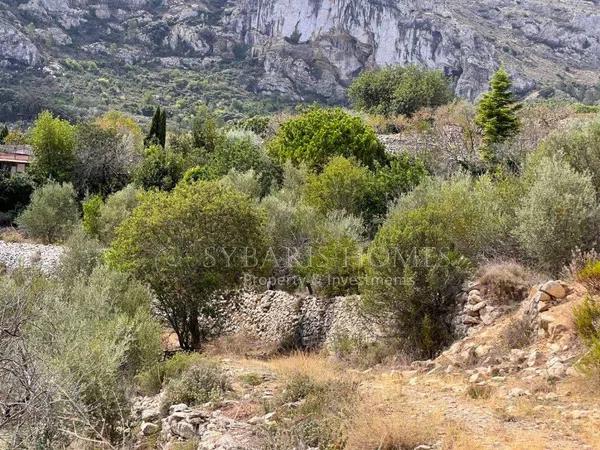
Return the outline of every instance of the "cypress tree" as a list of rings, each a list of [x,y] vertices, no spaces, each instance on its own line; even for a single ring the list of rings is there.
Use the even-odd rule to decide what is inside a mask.
[[[516,114],[522,105],[517,102],[511,90],[512,84],[509,74],[502,66],[493,76],[490,83],[490,91],[485,94],[479,103],[477,109],[476,123],[481,129],[483,133],[483,142],[482,157],[487,163],[496,162],[497,157],[495,154],[493,147],[504,142],[518,133],[520,129],[520,121]]]
[[[0,144],[3,144],[6,137],[9,133],[9,131],[6,125],[0,127]]]
[[[160,113],[160,120],[159,127],[157,135],[159,144],[164,148],[165,148],[166,144],[166,123],[167,117],[166,110],[163,109]]]
[[[160,108],[160,105],[156,110],[152,119],[151,126],[149,131],[144,141],[145,148],[153,145],[161,145],[164,149],[166,142],[166,112]]]

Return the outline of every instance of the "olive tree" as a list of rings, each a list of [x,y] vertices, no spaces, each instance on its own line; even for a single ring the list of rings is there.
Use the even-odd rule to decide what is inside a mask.
[[[156,192],[146,194],[139,205],[117,231],[117,235],[106,257],[112,266],[132,273],[139,279],[148,283],[156,293],[159,309],[169,322],[178,336],[182,349],[197,349],[209,335],[210,329],[201,325],[207,319],[216,319],[218,314],[212,299],[217,291],[235,288],[245,273],[259,270],[266,251],[264,215],[253,200],[223,183],[202,181],[194,183],[182,183],[170,193]]]

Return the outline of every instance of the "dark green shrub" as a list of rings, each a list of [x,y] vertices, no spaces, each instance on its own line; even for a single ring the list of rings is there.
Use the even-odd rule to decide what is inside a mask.
[[[152,145],[145,150],[145,154],[143,159],[134,172],[133,178],[134,182],[137,186],[147,190],[156,189],[166,191],[172,190],[183,176],[184,172],[185,162],[181,155],[158,145]]]
[[[94,124],[85,123],[76,126],[76,137],[75,160],[72,179],[75,188],[80,196],[91,195],[100,195],[104,197],[125,187],[128,183],[136,154],[136,150],[132,142],[127,141],[116,129],[107,128]]]
[[[265,260],[266,242],[263,213],[254,200],[222,183],[203,181],[189,184],[185,183],[179,185],[171,193],[155,192],[145,195],[140,204],[118,229],[116,238],[107,254],[107,259],[112,266],[131,273],[151,286],[156,293],[158,307],[177,334],[182,348],[188,350],[198,349],[210,335],[211,328],[202,326],[199,318],[215,318],[217,312],[212,301],[214,292],[237,288],[244,274],[262,271],[260,264],[253,265],[253,257],[260,262]]]
[[[597,191],[600,191],[600,121],[597,120],[592,122],[579,123],[566,130],[559,130],[554,133],[543,142],[537,152],[537,157],[549,157],[562,159],[567,162],[580,173],[589,172],[592,176],[592,180]]]
[[[596,193],[590,176],[576,172],[570,165],[558,159],[543,158],[530,168],[532,184],[516,210],[517,222],[514,234],[527,255],[535,260],[545,269],[558,270],[569,261],[572,252],[577,248],[585,249],[590,247],[596,235],[598,212],[598,207]]]
[[[441,71],[425,69],[413,66],[405,67],[391,67],[367,71],[362,74],[353,82],[348,91],[348,95],[356,109],[374,114],[382,114],[386,116],[401,114],[410,115],[425,107],[436,107],[451,102],[453,95],[449,81]]]
[[[164,361],[158,362],[141,372],[136,376],[136,380],[138,387],[143,394],[148,395],[154,395],[160,392],[164,385],[174,379],[178,378],[192,366],[203,363],[203,357],[198,353],[185,353],[181,352],[176,354],[171,358]]]
[[[35,186],[32,179],[26,174],[16,173],[18,174],[11,174],[7,171],[0,171],[0,225],[10,225],[22,210],[26,208],[30,201],[31,196],[34,190]]]
[[[174,378],[167,384],[164,396],[162,402],[162,409],[167,410],[170,405],[182,403],[192,406],[202,404],[210,401],[215,402],[221,400],[223,396],[230,388],[230,383],[229,378],[224,370],[216,363],[205,360],[195,364],[190,367],[178,378]]]
[[[581,339],[588,348],[587,352],[581,359],[579,365],[583,371],[596,378],[600,377],[600,305],[598,301],[588,296],[581,305],[575,307],[573,312],[576,329]]]
[[[576,275],[577,281],[581,283],[593,294],[600,293],[600,261],[589,261]]]
[[[389,337],[398,339],[403,351],[418,357],[432,357],[445,345],[449,343],[452,335],[451,316],[456,304],[456,297],[469,273],[470,266],[469,261],[456,251],[445,224],[426,207],[394,211],[377,234],[368,251],[364,279],[361,287],[364,310],[374,318],[383,318]]]
[[[17,219],[18,225],[30,236],[46,243],[53,243],[67,238],[79,220],[79,210],[76,199],[76,194],[71,184],[61,184],[54,182],[49,183],[35,190],[31,198],[31,202],[27,208]]]
[[[378,162],[382,164],[386,162],[384,147],[378,140],[373,130],[365,125],[359,117],[351,116],[339,108],[326,109],[314,107],[282,124],[274,138],[269,142],[268,147],[270,153],[273,157],[281,162],[288,160],[297,165],[304,163],[310,169],[320,171],[334,155],[353,157],[360,163],[371,168]]]
[[[90,197],[82,203],[83,215],[83,227],[86,232],[92,236],[99,236],[100,218],[100,212],[104,203],[102,197],[99,195],[95,195]]]

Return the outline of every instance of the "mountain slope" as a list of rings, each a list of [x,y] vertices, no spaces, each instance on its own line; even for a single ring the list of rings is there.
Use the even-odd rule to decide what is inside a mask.
[[[202,0],[187,2],[179,0],[28,0],[0,0],[0,101],[0,120],[27,118],[38,109],[47,105],[70,115],[88,114],[115,106],[137,114],[148,114],[150,104],[161,102],[173,107],[175,117],[183,120],[199,98],[225,110],[248,113],[297,101],[343,102],[345,86],[363,69],[376,66],[414,63],[443,70],[456,81],[456,93],[472,100],[485,90],[490,74],[503,62],[515,76],[517,90],[523,95],[538,90],[544,95],[567,95],[586,102],[599,99],[598,72],[600,68],[600,6],[598,1],[524,0],[447,0],[443,2],[414,0]]]

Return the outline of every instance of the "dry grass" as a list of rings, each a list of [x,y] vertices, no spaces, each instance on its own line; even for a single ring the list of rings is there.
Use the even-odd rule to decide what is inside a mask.
[[[485,448],[481,443],[479,437],[473,436],[472,432],[463,425],[452,422],[446,425],[442,431],[444,436],[442,450],[483,450]]]
[[[207,354],[242,357],[246,358],[265,359],[273,356],[278,353],[278,349],[276,345],[267,342],[259,337],[247,333],[241,332],[235,334],[222,336],[212,341],[207,345],[206,350]]]
[[[522,317],[520,318],[512,318],[508,324],[506,324],[500,337],[502,349],[509,351],[513,349],[522,349],[528,346],[532,342],[534,330],[531,325],[530,320],[526,317]]]
[[[7,243],[22,243],[26,242],[25,236],[15,228],[5,228],[0,230],[0,240],[1,240]]]
[[[540,280],[539,276],[535,274],[523,266],[513,261],[502,261],[487,264],[481,267],[478,272],[477,277],[481,285],[481,291],[483,298],[497,305],[516,303],[521,302],[527,297],[530,287]]]
[[[321,354],[308,353],[302,352],[296,352],[284,357],[276,358],[268,361],[266,365],[275,372],[287,378],[291,376],[304,375],[308,376],[318,382],[326,382],[344,379],[357,379],[356,375],[347,371],[338,363],[332,361]]]
[[[419,445],[435,443],[436,433],[442,422],[441,414],[415,413],[407,404],[403,392],[405,388],[404,381],[400,375],[387,373],[379,376],[368,385],[363,387],[358,405],[353,416],[349,418],[347,449],[353,450],[372,449],[390,450],[395,449],[413,449]]]
[[[367,402],[363,404],[356,417],[350,424],[347,443],[345,448],[349,450],[362,450],[366,449],[395,450],[413,449],[421,445],[434,443],[436,439],[436,432],[440,424],[440,419],[435,416],[416,416],[408,411],[402,411],[394,410]]]

